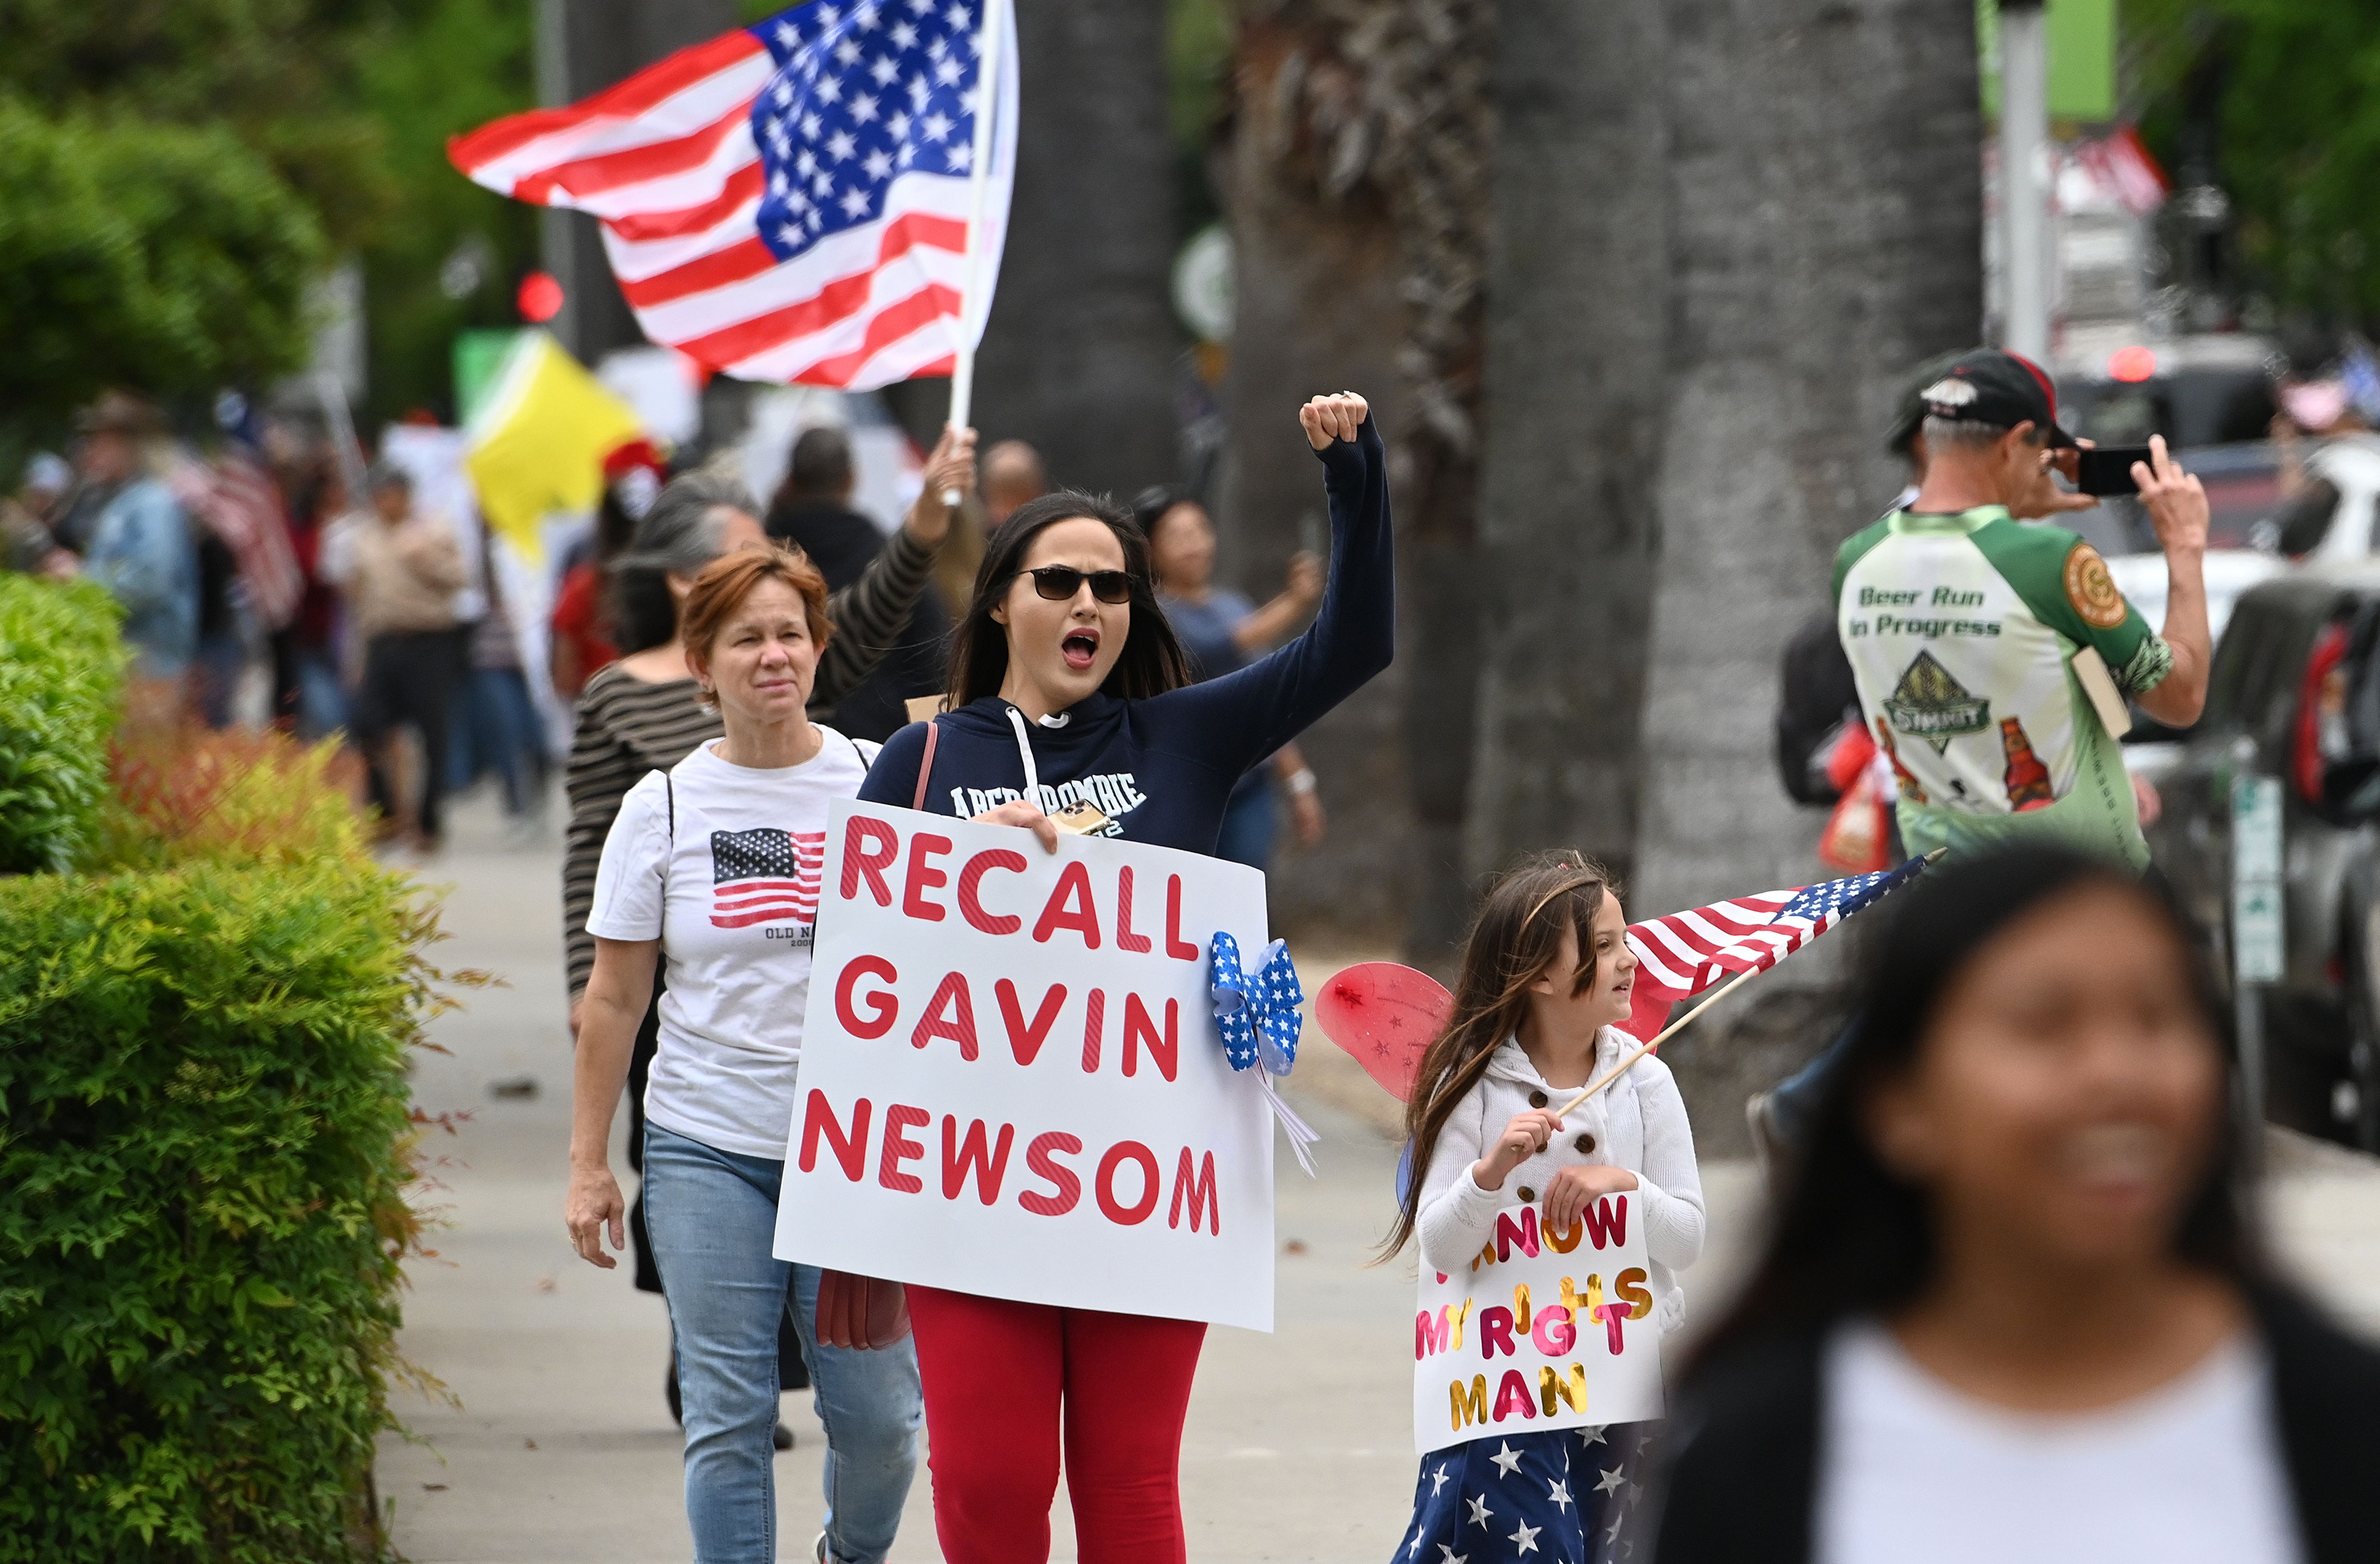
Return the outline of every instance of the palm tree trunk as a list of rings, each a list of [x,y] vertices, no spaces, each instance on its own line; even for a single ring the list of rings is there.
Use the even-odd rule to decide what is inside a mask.
[[[1178,470],[1172,383],[1183,342],[1168,304],[1170,271],[1176,245],[1172,147],[1167,117],[1164,6],[1107,0],[1027,0],[1016,6],[1022,88],[1017,173],[1002,269],[978,361],[975,420],[986,443],[1015,436],[1038,447],[1055,483],[1128,494]]]
[[[1657,912],[1816,878],[1815,819],[1785,799],[1769,754],[1779,649],[1795,626],[1823,606],[1834,549],[1884,508],[1901,480],[1881,443],[1900,380],[1922,358],[1973,342],[1981,321],[1981,132],[1972,8],[1964,0],[1670,0],[1670,332],[1643,728],[1634,908]],[[1698,1121],[1722,1147],[1739,1136],[1741,1096],[1819,1043],[1850,941],[1829,940],[1767,978],[1763,1004],[1717,1012],[1671,1054]]]
[[[1480,640],[1478,734],[1465,856],[1474,873],[1491,872],[1527,849],[1579,844],[1626,879],[1633,869],[1641,714],[1658,529],[1654,498],[1662,446],[1670,313],[1667,26],[1661,5],[1579,5],[1571,0],[1502,0],[1494,88],[1500,119],[1488,291],[1487,470],[1481,528],[1487,605]]]
[[[1307,394],[1351,388],[1377,397],[1383,429],[1399,427],[1397,349],[1405,329],[1395,226],[1382,194],[1360,185],[1330,199],[1320,190],[1303,92],[1317,70],[1334,71],[1330,29],[1269,15],[1242,18],[1234,38],[1234,108],[1218,159],[1219,180],[1235,243],[1235,321],[1222,398],[1229,434],[1215,506],[1224,577],[1257,601],[1278,590],[1290,555],[1327,544],[1318,467],[1294,423],[1295,408]],[[1400,736],[1409,620],[1401,624],[1398,663],[1298,741],[1318,776],[1330,831],[1318,850],[1284,856],[1268,890],[1276,929],[1326,931],[1330,939],[1391,940],[1402,934],[1412,879],[1414,821]],[[1410,565],[1400,551],[1400,578],[1411,582]],[[1402,519],[1406,500],[1400,481],[1394,499]]]

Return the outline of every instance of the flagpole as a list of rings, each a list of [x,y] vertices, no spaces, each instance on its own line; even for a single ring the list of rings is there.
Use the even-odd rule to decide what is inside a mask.
[[[960,316],[961,338],[955,354],[948,423],[956,430],[969,427],[975,374],[977,331],[974,318],[980,290],[980,257],[993,146],[993,124],[999,98],[1002,39],[1001,0],[984,0],[970,186],[970,204]],[[945,490],[941,497],[945,507],[956,507],[964,497],[957,490]]]

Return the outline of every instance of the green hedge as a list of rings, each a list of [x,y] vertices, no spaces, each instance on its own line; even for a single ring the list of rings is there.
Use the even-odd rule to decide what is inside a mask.
[[[20,576],[0,574],[0,874],[65,868],[93,845],[107,794],[108,736],[114,723],[127,660],[116,632],[117,612],[106,590],[86,581],[66,586]]]
[[[329,756],[257,741],[186,740],[119,761],[129,798],[105,838],[127,871],[0,879],[0,1560],[350,1561],[378,1553],[363,1506],[399,1315],[400,1263],[418,1230],[402,1193],[412,1175],[407,1059],[432,976],[419,958],[431,929],[408,884],[371,865],[352,814],[323,774]]]

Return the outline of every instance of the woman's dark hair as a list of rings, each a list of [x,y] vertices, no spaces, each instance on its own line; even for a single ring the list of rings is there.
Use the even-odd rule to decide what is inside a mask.
[[[1168,484],[1148,486],[1135,496],[1131,507],[1134,520],[1153,543],[1161,519],[1179,505],[1199,503],[1196,498],[1185,486]]]
[[[695,576],[721,553],[724,512],[738,511],[758,516],[758,505],[743,484],[722,474],[698,470],[680,474],[662,488],[651,506],[637,520],[628,550],[611,558],[608,567],[612,584],[611,613],[619,649],[625,656],[666,644],[676,633],[678,609],[666,579],[671,572]]]
[[[1863,1112],[1874,1090],[1913,1066],[1946,996],[1982,951],[2022,918],[2085,890],[2116,890],[2168,931],[2186,958],[2194,1005],[2218,1044],[2228,1032],[2192,927],[2160,880],[2141,881],[2123,865],[2055,843],[2005,846],[1933,868],[1879,910],[1887,925],[1867,952],[1859,1006],[1845,1053],[1814,1112],[1807,1141],[1783,1176],[1759,1260],[1727,1314],[1709,1332],[1688,1371],[1692,1378],[1752,1342],[1822,1329],[1851,1315],[1885,1313],[1915,1300],[1932,1278],[1937,1259],[1933,1218],[1923,1191],[1889,1171],[1871,1146]],[[2174,1242],[2177,1255],[2214,1274],[2247,1282],[2262,1269],[2239,1200],[2237,1130],[2227,1112],[2201,1185],[2187,1201]]]
[[[1618,896],[1618,888],[1601,864],[1564,849],[1526,857],[1495,880],[1487,891],[1463,948],[1451,1012],[1445,1027],[1427,1048],[1418,1065],[1404,1120],[1412,1155],[1397,1218],[1379,1253],[1382,1260],[1394,1256],[1415,1231],[1431,1157],[1445,1123],[1466,1093],[1481,1079],[1496,1049],[1515,1035],[1529,1008],[1529,988],[1559,957],[1563,929],[1573,932],[1580,962],[1571,980],[1573,998],[1594,983],[1597,964],[1591,928],[1607,895]]]
[[[952,709],[999,692],[1008,668],[1007,628],[991,616],[1025,567],[1035,537],[1050,526],[1073,518],[1087,518],[1104,524],[1119,541],[1131,584],[1131,624],[1118,660],[1101,686],[1102,693],[1126,699],[1145,698],[1192,683],[1184,653],[1154,595],[1147,534],[1108,496],[1061,490],[1024,503],[990,535],[966,612],[953,633],[947,702]]]

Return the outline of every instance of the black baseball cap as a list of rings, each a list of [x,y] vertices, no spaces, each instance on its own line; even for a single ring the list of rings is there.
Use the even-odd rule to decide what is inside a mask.
[[[1958,358],[1938,379],[1919,393],[1927,417],[2007,427],[2031,420],[2045,435],[2051,447],[2075,447],[2079,443],[2058,424],[2054,382],[2042,368],[2024,357],[2000,349],[1979,349]]]

